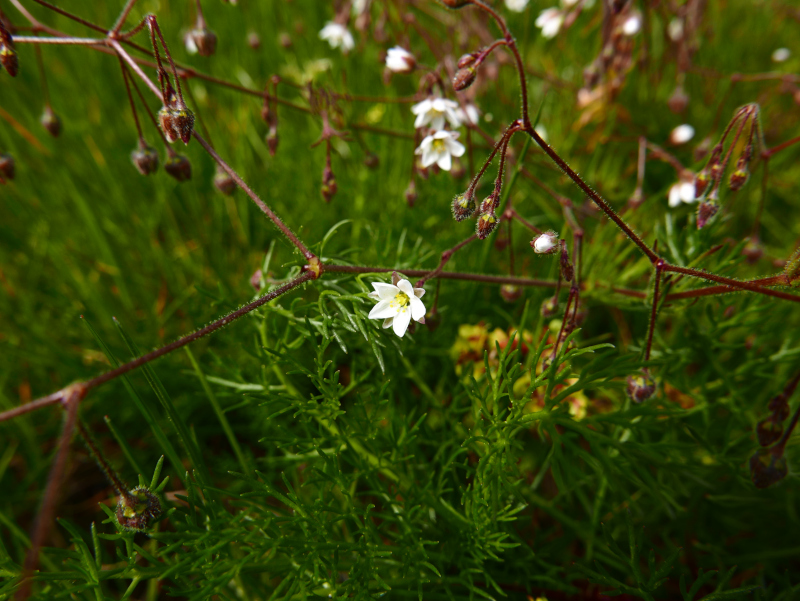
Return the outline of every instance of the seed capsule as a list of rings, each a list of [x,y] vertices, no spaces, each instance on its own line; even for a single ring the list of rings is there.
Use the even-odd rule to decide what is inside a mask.
[[[168,142],[172,143],[180,138],[187,145],[192,134],[195,117],[193,113],[187,108],[170,108],[163,106],[159,111],[158,116],[160,125]]]
[[[223,195],[228,196],[232,195],[236,190],[237,186],[236,183],[230,175],[220,167],[218,165],[213,180],[213,184]]]
[[[180,182],[184,182],[190,180],[192,175],[191,168],[191,164],[189,160],[185,155],[174,154],[168,157],[164,166],[167,173]]]
[[[452,200],[452,211],[454,219],[458,222],[460,222],[470,217],[475,212],[476,206],[474,195],[470,192],[459,194]]]
[[[701,229],[706,226],[709,221],[715,216],[719,209],[719,204],[716,198],[704,198],[698,206],[697,221],[697,228]]]
[[[141,140],[137,148],[130,153],[131,160],[139,172],[143,175],[147,176],[157,171],[159,164],[159,158],[157,152],[151,147]]]
[[[213,55],[215,53],[217,42],[217,37],[215,33],[206,28],[199,28],[191,31],[186,35],[185,41],[188,52],[192,54],[196,53],[205,57]]]
[[[52,108],[48,104],[45,108],[40,121],[47,131],[54,137],[58,137],[61,132],[62,126],[60,118],[53,112]]]
[[[157,496],[146,487],[137,487],[120,495],[116,511],[116,519],[123,528],[136,531],[145,531],[153,520],[159,518],[162,512],[161,504]]]
[[[472,66],[468,66],[458,70],[455,75],[453,81],[453,87],[455,91],[460,92],[470,87],[475,81],[477,74],[477,70]]]
[[[772,416],[759,422],[756,428],[756,432],[759,444],[763,447],[767,447],[779,440],[783,433],[783,424]]]
[[[522,287],[511,284],[505,284],[500,287],[500,295],[505,301],[509,303],[513,303],[519,300],[523,294]]]
[[[496,215],[493,210],[481,213],[477,220],[476,229],[476,233],[479,239],[484,240],[495,230],[499,222]]]

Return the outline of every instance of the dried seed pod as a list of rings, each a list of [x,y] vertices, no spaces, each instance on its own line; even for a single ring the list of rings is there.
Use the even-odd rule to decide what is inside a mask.
[[[640,403],[650,398],[654,394],[656,387],[655,382],[648,370],[643,369],[640,374],[627,377],[627,393],[633,402]]]
[[[776,483],[785,478],[788,473],[788,466],[785,458],[782,453],[777,455],[769,449],[763,448],[759,448],[749,460],[749,464],[751,475],[751,479],[757,488],[766,488]]]
[[[233,178],[224,170],[219,166],[217,166],[213,180],[214,185],[223,195],[230,196],[236,191],[237,185]]]
[[[0,155],[0,180],[4,179],[13,180],[15,176],[15,162],[13,158],[10,154],[4,153]]]
[[[164,166],[167,173],[180,182],[184,182],[190,180],[192,174],[190,161],[185,155],[173,154],[167,158]]]
[[[158,116],[160,125],[168,142],[172,143],[178,139],[182,140],[187,145],[192,135],[195,118],[193,113],[187,108],[174,108],[163,106],[159,111]]]
[[[136,531],[145,531],[152,521],[160,517],[162,510],[160,500],[146,487],[141,486],[124,492],[120,495],[116,511],[116,519],[123,528]]]
[[[499,221],[493,210],[481,213],[477,220],[476,229],[476,233],[479,239],[484,240],[495,230],[499,222]]]
[[[475,212],[476,206],[474,195],[469,189],[466,193],[456,195],[452,202],[452,211],[454,219],[458,222],[460,222],[470,217]]]
[[[159,158],[156,151],[141,139],[136,150],[131,152],[130,158],[134,165],[141,174],[147,176],[157,171],[159,164]]]
[[[505,284],[500,287],[500,295],[505,301],[509,303],[513,303],[519,300],[522,296],[523,292],[521,287],[511,284]]]
[[[60,135],[62,128],[61,120],[54,112],[51,107],[47,104],[40,119],[41,123],[45,128],[53,137],[57,137]]]
[[[1,19],[0,22],[0,65],[5,68],[11,77],[16,77],[18,70],[18,56],[11,36],[9,32],[5,27]]]

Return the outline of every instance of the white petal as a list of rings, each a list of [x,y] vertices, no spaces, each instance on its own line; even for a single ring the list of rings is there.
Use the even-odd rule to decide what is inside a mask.
[[[414,288],[414,293],[417,298],[422,298],[425,294],[425,290],[422,288]]]
[[[413,288],[409,280],[405,279],[401,279],[397,284],[397,288],[408,296],[413,296]]]
[[[428,113],[430,120],[431,124],[431,128],[435,130],[443,130],[445,123],[445,118],[442,113],[438,113],[432,114],[433,113]]]
[[[381,301],[373,307],[368,316],[371,319],[384,319],[395,316],[397,314],[398,310],[396,306],[392,306],[392,301],[386,299]]]
[[[425,316],[426,310],[424,304],[415,296],[410,296],[410,305],[412,318],[417,321]]]
[[[429,112],[431,107],[431,102],[428,98],[412,106],[411,110],[413,114],[417,115]]]
[[[692,203],[695,199],[695,186],[693,182],[685,182],[680,184],[679,188],[679,192],[681,200],[686,203]]]
[[[380,282],[373,282],[372,284],[374,289],[381,299],[385,300],[394,298],[399,291],[396,286]]]
[[[423,112],[418,114],[415,120],[414,125],[415,128],[419,128],[425,126],[429,122],[430,118],[430,113],[426,112]]]
[[[382,325],[382,329],[386,329],[393,326],[394,317],[392,317],[384,320],[383,324]]]
[[[464,155],[465,151],[464,145],[457,141],[453,139],[446,141],[447,150],[448,148],[449,153],[456,157],[460,157]]]
[[[403,337],[407,329],[411,319],[411,312],[406,308],[405,308],[394,317],[393,324],[393,329],[396,335]]]
[[[445,171],[450,171],[452,166],[452,162],[451,155],[447,152],[442,152],[438,158],[437,163],[440,168]]]
[[[439,155],[435,150],[429,149],[422,152],[421,164],[423,168],[427,168],[437,161]]]
[[[670,187],[668,195],[668,205],[673,208],[678,207],[681,203],[681,199],[680,195],[679,184],[675,184]]]
[[[367,293],[369,297],[376,300],[380,300],[380,296],[379,293],[374,291],[374,292]]]

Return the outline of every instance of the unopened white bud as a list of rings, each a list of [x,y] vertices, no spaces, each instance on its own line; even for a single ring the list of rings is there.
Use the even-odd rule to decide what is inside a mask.
[[[558,234],[551,230],[540,235],[531,242],[534,252],[538,254],[550,254],[555,252],[558,242]]]

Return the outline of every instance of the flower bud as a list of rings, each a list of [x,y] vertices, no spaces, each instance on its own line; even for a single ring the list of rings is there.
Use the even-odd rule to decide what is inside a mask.
[[[677,114],[682,112],[688,107],[689,99],[682,86],[678,85],[668,100],[667,105],[670,111]]]
[[[321,192],[324,202],[330,202],[336,194],[338,190],[338,186],[329,161],[324,169],[321,188]]]
[[[4,153],[0,155],[0,180],[4,179],[13,180],[15,176],[15,162],[13,158],[10,154]]]
[[[786,395],[782,393],[773,398],[768,404],[768,408],[773,414],[773,418],[778,421],[781,422],[785,421],[788,417],[790,413],[790,409]]]
[[[763,247],[758,237],[748,238],[747,242],[742,250],[742,254],[747,262],[748,264],[753,264],[759,261],[763,255],[764,251]]]
[[[248,32],[246,40],[248,45],[251,49],[256,50],[260,48],[261,42],[260,38],[256,32]]]
[[[718,181],[722,174],[723,169],[723,165],[720,159],[722,152],[722,145],[718,144],[712,151],[712,154],[706,167],[709,173],[709,176],[712,181]]]
[[[697,228],[701,229],[706,226],[711,219],[715,216],[719,209],[720,205],[715,196],[714,197],[704,198],[700,203],[698,207],[697,218]]]
[[[18,70],[18,56],[11,36],[4,26],[0,19],[0,65],[5,68],[11,77],[16,77]]]
[[[213,179],[213,184],[223,195],[228,196],[232,195],[237,190],[237,185],[233,178],[223,169],[218,164]]]
[[[132,490],[123,492],[120,496],[116,510],[116,517],[121,527],[128,530],[143,531],[147,529],[151,521],[158,518],[162,512],[161,504],[157,496],[146,487],[137,487]]]
[[[479,239],[484,240],[495,230],[499,222],[497,217],[493,210],[486,212],[482,212],[477,219],[476,229],[476,233]]]
[[[407,74],[412,72],[416,66],[416,59],[410,52],[399,46],[388,49],[385,61],[386,67],[392,72],[402,74]]]
[[[291,36],[286,32],[281,32],[278,37],[278,41],[281,47],[285,49],[288,49],[292,47],[293,43]]]
[[[751,479],[757,488],[766,488],[782,480],[788,473],[788,466],[785,457],[781,454],[777,455],[770,450],[765,448],[759,448],[749,460],[749,464],[751,475]]]
[[[164,163],[165,171],[172,177],[180,182],[184,182],[190,180],[192,175],[191,168],[191,164],[188,158],[184,155],[176,154],[171,154]]]
[[[558,235],[555,231],[550,230],[531,240],[530,244],[536,254],[552,254],[557,251],[558,239]]]
[[[380,161],[378,156],[372,152],[368,152],[363,162],[366,167],[370,169],[374,169],[378,168]]]
[[[62,128],[61,119],[53,112],[52,108],[48,104],[45,108],[42,116],[40,120],[41,123],[50,134],[54,137],[58,137]]]
[[[147,176],[157,171],[159,164],[159,158],[156,151],[142,140],[140,140],[138,148],[131,152],[130,158],[134,165],[141,174]]]
[[[779,440],[783,433],[783,426],[781,421],[776,420],[773,415],[757,423],[756,432],[759,444],[763,447],[767,447]]]
[[[404,193],[405,198],[407,203],[409,207],[413,207],[418,197],[418,194],[416,189],[416,185],[413,178],[409,183]]]
[[[695,198],[701,198],[708,186],[711,181],[709,175],[708,170],[704,168],[695,177]]]
[[[640,403],[650,398],[654,393],[656,388],[654,379],[650,375],[648,370],[643,369],[640,374],[627,377],[627,393],[633,402]]]
[[[279,143],[279,139],[276,126],[271,126],[266,137],[266,140],[270,156],[275,156]]]
[[[456,92],[460,92],[471,86],[475,81],[477,74],[477,70],[472,66],[468,66],[458,70],[455,75],[453,81],[453,87]]]
[[[476,208],[476,204],[474,198],[474,194],[470,191],[456,195],[452,202],[452,211],[454,219],[458,222],[460,222],[470,217],[474,212]]]
[[[737,161],[735,169],[731,174],[729,180],[729,188],[733,191],[737,191],[742,188],[749,178],[749,174],[748,165],[750,160],[752,149],[748,145]]]
[[[541,315],[546,319],[552,318],[557,315],[558,311],[558,300],[556,295],[545,300],[542,304],[540,310]]]
[[[509,303],[513,303],[519,300],[523,293],[522,288],[519,286],[511,284],[505,284],[500,287],[500,295],[505,301]]]
[[[170,108],[163,106],[159,111],[158,116],[160,125],[168,142],[172,143],[180,138],[187,145],[192,134],[195,117],[193,113],[187,108]]]
[[[217,38],[216,34],[207,28],[203,27],[192,30],[186,35],[185,40],[187,51],[191,54],[197,53],[201,56],[208,57],[215,53],[217,42]]]
[[[463,69],[467,67],[471,66],[475,63],[477,59],[478,53],[469,53],[461,56],[458,61],[457,66],[458,69]]]

